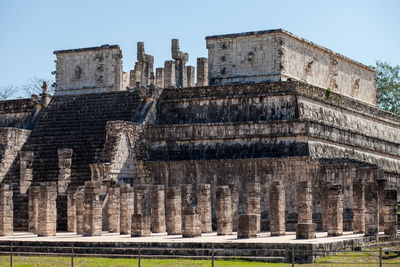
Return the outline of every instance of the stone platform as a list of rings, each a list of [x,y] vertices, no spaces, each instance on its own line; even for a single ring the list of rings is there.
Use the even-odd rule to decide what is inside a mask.
[[[180,235],[168,235],[164,233],[153,233],[147,237],[132,237],[128,235],[120,235],[115,233],[103,232],[101,236],[85,237],[68,232],[58,232],[56,236],[48,237],[39,237],[29,232],[15,232],[13,236],[5,237],[0,237],[0,250],[7,252],[12,241],[15,252],[50,253],[70,253],[73,245],[75,255],[94,254],[109,257],[136,257],[140,246],[142,256],[152,258],[171,258],[175,257],[190,258],[211,258],[213,247],[215,258],[230,258],[234,257],[271,262],[290,262],[293,249],[296,262],[312,262],[315,258],[327,255],[327,250],[334,251],[352,250],[367,243],[375,242],[376,237],[365,237],[361,234],[354,234],[350,232],[344,232],[343,236],[335,237],[328,237],[326,232],[317,232],[317,239],[297,240],[295,232],[287,232],[285,236],[272,236],[267,232],[258,233],[257,238],[247,239],[237,239],[236,232],[232,235],[218,236],[216,232],[204,234],[200,237],[192,238],[184,238]],[[379,238],[386,241],[387,236],[381,234]],[[321,253],[316,251],[326,251]]]

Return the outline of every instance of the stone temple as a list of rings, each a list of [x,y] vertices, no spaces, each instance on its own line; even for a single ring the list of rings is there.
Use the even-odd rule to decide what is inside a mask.
[[[30,231],[42,236],[56,235],[56,231],[70,231],[85,236],[101,235],[103,231],[141,236],[157,233],[180,234],[184,237],[196,237],[216,230],[219,236],[237,232],[237,238],[253,238],[261,231],[270,231],[272,235],[285,235],[285,231],[295,231],[298,239],[316,238],[316,231],[326,231],[331,236],[340,236],[346,230],[373,236],[383,231],[388,235],[397,235],[397,203],[400,174],[400,116],[377,108],[374,70],[353,60],[282,30],[282,29],[205,37],[209,58],[197,58],[197,67],[186,65],[189,55],[180,50],[178,39],[172,39],[171,60],[165,61],[164,67],[154,69],[154,58],[145,50],[144,43],[138,41],[136,63],[129,73],[123,72],[122,51],[118,45],[105,45],[96,47],[56,51],[56,88],[54,96],[48,95],[45,84],[41,95],[33,95],[31,99],[0,101],[1,148],[0,153],[0,193],[0,235],[12,235],[13,231]]]

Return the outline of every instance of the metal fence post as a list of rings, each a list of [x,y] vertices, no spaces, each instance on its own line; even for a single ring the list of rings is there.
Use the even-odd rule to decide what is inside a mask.
[[[380,257],[379,262],[379,266],[382,267],[382,247],[380,247],[379,254],[379,259]]]
[[[294,248],[295,247],[292,247],[291,256],[292,267],[296,266],[295,265],[294,249]]]
[[[12,267],[13,265],[13,244],[11,241],[10,245],[11,243],[10,248],[10,266]]]
[[[214,243],[212,243],[212,267],[214,267]]]
[[[138,259],[138,267],[142,266],[141,265],[141,244],[139,244]]]
[[[72,243],[71,248],[71,267],[73,267],[74,259],[74,243]]]

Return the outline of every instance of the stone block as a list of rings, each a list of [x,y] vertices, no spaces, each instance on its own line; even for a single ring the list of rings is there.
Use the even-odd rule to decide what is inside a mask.
[[[384,200],[383,198],[384,206],[384,210],[383,214],[384,218],[384,231],[386,235],[396,235],[397,233],[397,190],[393,189],[386,189],[384,192]]]
[[[261,215],[260,217],[261,211],[261,188],[259,183],[247,183],[246,186],[246,214],[254,214],[258,216],[257,229],[259,233],[261,228],[260,225],[260,221]]]
[[[135,207],[136,205],[135,213],[138,214],[143,214],[150,215],[151,211],[150,202],[150,194],[149,185],[143,184],[142,185],[138,185],[136,186],[135,197]]]
[[[159,88],[164,88],[164,69],[162,68],[156,68],[156,86]]]
[[[316,237],[316,224],[314,223],[298,223],[296,226],[296,239],[315,239]]]
[[[75,193],[76,205],[76,232],[78,235],[82,235],[83,233],[83,229],[84,219],[83,221],[85,209],[84,204],[84,190],[82,187],[78,187],[80,188],[77,188]]]
[[[132,223],[131,236],[134,237],[143,237],[150,236],[150,215],[138,214],[133,214],[132,217]]]
[[[11,186],[6,184],[2,184],[0,188],[0,236],[12,236],[13,234],[13,191]]]
[[[343,235],[343,199],[342,186],[340,185],[330,184],[327,191],[327,195],[328,215],[328,222],[327,228],[328,236],[339,236]]]
[[[183,209],[182,220],[182,236],[185,237],[196,237],[201,236],[202,230],[201,220],[200,219],[201,211],[198,207],[194,206],[186,206],[184,210]]]
[[[32,186],[29,188],[28,201],[28,231],[38,234],[38,226],[39,206],[39,187],[37,186]]]
[[[114,185],[115,186],[110,186],[108,189],[108,202],[107,206],[108,224],[108,228],[110,233],[120,233],[120,188],[119,188]]]
[[[257,215],[245,215],[241,214],[243,215],[239,215],[238,224],[237,237],[238,239],[255,238],[257,237],[257,223],[258,219]]]
[[[170,235],[177,235],[182,233],[182,221],[181,196],[181,192],[179,187],[167,187],[166,192],[166,225],[167,233]]]
[[[131,221],[132,215],[134,212],[134,191],[132,187],[128,184],[124,184],[120,185],[120,199],[121,197],[120,204],[120,233],[123,234],[131,234]]]
[[[39,203],[38,226],[38,236],[52,236],[56,235],[57,210],[56,206],[57,192],[57,187],[56,183],[48,182],[44,182],[46,183],[41,183],[39,190]]]
[[[187,83],[187,87],[194,87],[195,83],[195,68],[192,66],[186,66]]]
[[[365,180],[363,179],[358,179],[353,182],[353,232],[357,234],[360,233],[365,233]]]
[[[198,184],[197,187],[197,193],[196,191],[197,199],[197,207],[200,209],[201,213],[201,232],[204,233],[211,233],[212,231],[212,227],[211,206],[211,185],[209,184]]]
[[[196,86],[199,87],[204,86],[208,86],[208,58],[197,58],[197,79]]]
[[[73,188],[69,188],[67,191],[67,228],[68,232],[76,232],[76,200],[75,189]]]
[[[232,229],[234,232],[237,231],[238,221],[238,216],[239,198],[239,189],[237,184],[228,184],[229,189],[231,194],[231,205],[232,223]]]
[[[378,189],[378,184],[375,182],[367,182],[365,186],[365,207],[366,205],[365,214],[365,225],[366,223],[365,230],[366,231],[365,235],[368,236],[378,235],[379,231],[379,212]]]
[[[230,191],[228,186],[217,186],[216,191],[216,210],[217,230],[217,234],[220,235],[231,235],[232,233],[232,225],[231,202],[231,196]]]
[[[83,236],[100,236],[102,233],[102,203],[99,199],[99,195],[101,187],[101,182],[97,181],[85,181],[84,200],[83,229]]]

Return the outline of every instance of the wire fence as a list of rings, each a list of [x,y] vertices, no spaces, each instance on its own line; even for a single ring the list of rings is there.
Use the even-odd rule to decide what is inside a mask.
[[[13,266],[13,258],[21,256],[28,257],[35,256],[58,257],[70,258],[70,266],[74,267],[74,260],[78,257],[109,258],[128,258],[137,260],[137,266],[142,266],[143,259],[185,259],[204,260],[209,261],[209,266],[217,266],[218,260],[237,260],[257,262],[267,262],[286,263],[287,266],[294,266],[300,264],[306,264],[306,266],[321,266],[325,265],[344,266],[375,266],[396,265],[400,266],[400,249],[389,249],[381,248],[374,250],[311,250],[287,249],[239,248],[231,249],[229,253],[223,248],[215,248],[214,244],[209,248],[171,248],[168,253],[160,254],[160,247],[156,247],[142,246],[139,242],[137,246],[119,247],[104,247],[98,246],[94,247],[82,246],[72,243],[72,246],[32,246],[16,245],[11,242],[9,245],[0,245],[0,255],[9,257],[10,266]],[[336,256],[340,253],[340,257]]]

